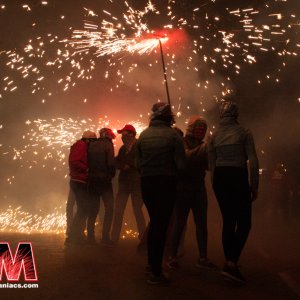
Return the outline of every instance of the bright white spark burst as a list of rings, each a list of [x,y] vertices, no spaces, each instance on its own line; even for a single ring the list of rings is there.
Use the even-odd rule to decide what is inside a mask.
[[[66,217],[64,207],[54,208],[54,212],[47,214],[40,212],[41,213],[32,214],[28,212],[23,210],[21,206],[13,209],[10,205],[6,211],[0,211],[0,232],[21,233],[31,234],[40,233],[64,234],[66,231]],[[125,229],[122,235],[122,239],[134,239],[138,237],[138,232],[132,229],[130,229],[127,223],[124,223]]]
[[[50,33],[45,36],[37,36],[29,39],[23,53],[10,50],[0,53],[7,58],[6,68],[20,74],[24,80],[31,80],[30,90],[32,94],[41,94],[42,103],[46,103],[46,98],[53,97],[53,91],[49,90],[45,81],[45,72],[51,71],[58,76],[56,83],[63,92],[67,91],[78,84],[78,80],[92,80],[98,62],[86,53],[91,52],[96,56],[108,56],[109,68],[102,73],[104,78],[116,78],[115,88],[110,87],[111,92],[126,83],[126,78],[130,73],[145,69],[145,65],[151,70],[153,66],[161,63],[157,54],[155,58],[145,58],[145,62],[151,60],[148,64],[127,62],[125,53],[138,54],[157,52],[158,44],[158,38],[153,37],[155,30],[147,22],[158,15],[164,21],[161,26],[161,30],[184,30],[194,38],[189,46],[190,54],[184,59],[175,52],[184,46],[177,43],[175,47],[165,46],[167,68],[171,82],[175,81],[178,87],[182,81],[181,74],[184,67],[186,72],[194,73],[198,80],[194,79],[195,88],[200,89],[206,94],[209,90],[219,86],[217,93],[211,92],[218,97],[231,89],[231,78],[220,74],[229,73],[237,75],[241,75],[243,63],[253,64],[259,62],[259,52],[275,54],[282,62],[277,70],[269,70],[274,76],[262,76],[254,80],[260,85],[266,81],[280,82],[280,75],[287,62],[287,57],[297,57],[300,46],[297,37],[300,22],[296,14],[287,15],[283,12],[277,11],[277,1],[273,0],[260,10],[253,8],[240,8],[224,11],[223,17],[214,15],[214,9],[218,4],[212,0],[202,7],[193,7],[190,18],[177,16],[173,9],[177,4],[176,0],[172,0],[163,15],[150,0],[142,10],[136,10],[125,1],[120,7],[125,6],[121,16],[116,16],[111,13],[108,7],[115,2],[110,1],[106,9],[101,12],[101,16],[89,9],[84,8],[88,17],[102,20],[98,25],[96,20],[86,22],[84,30],[73,30],[71,39],[62,39]],[[10,75],[4,75],[2,81],[3,90],[1,94],[18,91],[19,85],[10,71]],[[225,18],[230,18],[232,22],[236,21],[233,30],[227,30]],[[138,81],[136,92],[141,92],[143,87]],[[27,11],[32,10],[27,4],[23,4],[23,9]],[[205,72],[204,79],[200,71],[206,69],[210,72]],[[42,5],[47,6],[47,1],[42,1]],[[109,74],[116,71],[117,77]],[[289,1],[285,1],[284,5],[288,6]]]
[[[6,211],[0,211],[0,231],[2,232],[25,233],[29,234],[34,233],[54,233],[59,234],[65,232],[66,222],[65,214],[62,212],[62,208],[55,208],[53,213],[44,215],[40,214],[35,214],[33,215],[28,212],[22,210],[21,206],[16,208],[9,207]]]
[[[31,168],[35,166],[45,168],[50,161],[54,170],[61,169],[67,171],[67,159],[70,147],[76,140],[81,138],[82,133],[86,130],[91,130],[97,133],[102,127],[111,127],[115,132],[120,126],[124,126],[118,121],[111,121],[107,116],[102,118],[101,118],[96,122],[91,119],[73,120],[75,119],[54,118],[50,120],[36,119],[38,120],[27,120],[25,124],[28,130],[24,130],[22,138],[23,142],[23,146],[19,147],[12,145],[7,145],[1,148],[3,157],[9,158],[13,160],[20,161],[20,166]],[[136,127],[137,133],[139,133],[147,126],[137,119],[129,123]],[[11,184],[15,177],[13,174],[7,181]]]
[[[61,171],[60,175],[65,172],[64,178],[68,178],[67,171],[67,159],[70,147],[82,134],[86,130],[92,130],[96,132],[103,127],[111,127],[116,133],[116,129],[124,126],[118,122],[111,122],[108,117],[104,117],[95,122],[90,119],[75,120],[71,119],[55,118],[48,120],[36,119],[38,120],[27,120],[25,124],[28,130],[24,130],[23,139],[23,146],[18,148],[12,145],[5,147],[1,146],[3,158],[8,158],[20,163],[20,167],[27,167],[28,169],[37,168],[45,168],[50,165],[53,172]],[[55,208],[53,213],[45,215],[31,214],[28,212],[23,211],[21,207],[14,209],[10,208],[3,212],[0,211],[0,230],[7,232],[42,233],[64,233],[66,225],[64,208]],[[140,120],[130,122],[139,134],[146,126]],[[124,233],[122,238],[136,238],[138,234],[134,230],[127,228]],[[11,185],[17,179],[17,175],[13,174],[6,179],[7,183]]]
[[[133,37],[127,37],[125,33],[125,27],[123,26],[121,21],[110,13],[104,10],[103,13],[110,17],[112,21],[102,20],[100,28],[102,30],[97,32],[98,26],[92,23],[85,23],[85,30],[74,30],[72,36],[71,40],[64,40],[68,43],[75,47],[77,53],[88,50],[91,48],[96,48],[95,56],[109,56],[122,53],[130,53],[132,54],[137,53],[141,55],[152,52],[159,44],[159,38],[155,36],[155,32],[149,29],[147,24],[143,22],[143,17],[150,12],[157,12],[153,4],[149,1],[143,11],[135,10],[129,6],[127,2],[124,3],[127,7],[127,12],[123,14],[123,22],[130,28],[133,33]],[[92,11],[85,8],[89,16],[98,16]],[[162,42],[167,41],[168,37],[160,37]],[[149,35],[149,38],[142,38],[145,34]]]

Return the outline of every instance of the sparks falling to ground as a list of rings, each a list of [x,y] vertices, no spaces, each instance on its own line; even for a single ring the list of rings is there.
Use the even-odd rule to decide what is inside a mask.
[[[25,233],[29,234],[34,233],[55,233],[57,234],[64,233],[66,225],[65,215],[62,208],[55,208],[53,213],[44,215],[40,214],[35,214],[33,215],[30,213],[22,210],[22,207],[13,208],[9,207],[6,211],[0,212],[0,223],[1,231],[4,232]]]
[[[51,214],[46,214],[41,211],[39,213],[33,214],[23,210],[22,207],[12,208],[11,206],[5,211],[0,211],[0,232],[22,233],[31,234],[37,233],[41,234],[45,233],[50,234],[64,234],[66,231],[66,224],[65,207],[56,207]],[[130,229],[128,224],[125,221],[124,226],[124,231],[122,235],[122,239],[134,239],[138,238],[138,233],[134,229]],[[100,224],[97,222],[96,226]]]
[[[77,6],[71,2],[59,6],[59,1],[36,1],[35,5],[29,3],[15,4],[9,1],[0,5],[0,17],[5,20],[14,19],[18,26],[16,30],[10,21],[3,28],[3,41],[0,50],[0,101],[4,112],[0,124],[0,133],[7,131],[0,143],[0,159],[9,165],[3,177],[3,186],[14,188],[21,185],[18,173],[20,169],[30,177],[34,168],[52,174],[67,181],[67,158],[70,145],[87,129],[96,131],[103,125],[118,129],[122,124],[103,116],[98,123],[94,115],[89,118],[72,115],[71,107],[68,117],[58,114],[38,117],[38,112],[46,112],[52,102],[63,108],[67,100],[84,111],[91,102],[96,114],[106,115],[96,110],[97,102],[104,101],[110,104],[112,97],[117,95],[121,109],[131,105],[130,98],[138,98],[143,110],[134,111],[128,118],[128,123],[141,113],[145,116],[150,108],[142,103],[148,98],[152,101],[163,100],[163,80],[159,50],[159,38],[162,42],[174,112],[184,120],[194,112],[190,103],[197,103],[197,112],[204,115],[225,95],[234,91],[236,81],[240,78],[248,82],[253,82],[254,89],[263,91],[266,86],[280,86],[285,70],[297,62],[300,48],[299,33],[300,26],[299,5],[296,0],[264,0],[252,7],[239,1],[232,3],[227,9],[220,0],[209,0],[204,2],[171,0],[167,1],[147,1],[144,8],[135,1],[102,0],[99,7],[90,2],[93,9]],[[23,109],[36,114],[19,119],[22,133],[16,135],[10,128],[10,118]],[[264,156],[270,155],[267,149],[272,140],[276,144],[275,132],[270,132],[264,138],[258,150]],[[132,122],[140,132],[148,120]],[[90,86],[101,86],[99,90],[89,93]],[[294,99],[298,106],[300,99],[298,94]],[[16,104],[11,110],[4,109],[11,104]],[[16,34],[10,37],[10,30]],[[70,5],[74,5],[74,9],[70,10]]]

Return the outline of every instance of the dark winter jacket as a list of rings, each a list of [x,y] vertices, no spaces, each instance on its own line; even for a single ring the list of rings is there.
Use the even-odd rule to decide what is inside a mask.
[[[149,127],[142,132],[137,142],[136,147],[137,167],[140,172],[141,176],[152,176],[161,175],[176,176],[179,170],[184,168],[185,157],[183,141],[177,132],[172,128],[168,126],[165,122],[158,120],[150,121]]]
[[[120,149],[116,158],[116,166],[120,171],[119,177],[119,181],[123,181],[130,180],[128,181],[134,180],[139,178],[139,174],[136,167],[135,163],[136,157],[136,144],[137,140],[135,139],[129,150],[125,145],[122,145]],[[129,168],[124,169],[126,165]]]
[[[94,142],[90,143],[88,150],[89,177],[89,179],[100,179],[111,180],[115,175],[116,170],[115,168],[114,147],[112,141],[108,138],[100,138]]]

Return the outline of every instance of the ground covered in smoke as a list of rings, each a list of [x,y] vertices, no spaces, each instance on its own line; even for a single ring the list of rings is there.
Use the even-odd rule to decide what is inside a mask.
[[[131,299],[168,300],[221,299],[300,299],[300,248],[299,237],[300,229],[299,216],[293,215],[285,221],[281,221],[264,209],[270,199],[259,198],[254,205],[252,230],[240,262],[242,271],[248,282],[246,286],[237,286],[229,282],[224,281],[220,273],[198,270],[195,266],[197,256],[194,227],[190,218],[185,243],[185,254],[181,262],[181,268],[177,271],[165,270],[170,274],[171,282],[169,286],[150,286],[146,284],[144,270],[147,256],[136,254],[137,239],[125,239],[113,248],[108,248],[104,246],[90,247],[64,247],[64,235],[37,235],[3,234],[1,238],[10,242],[13,250],[19,241],[32,241],[37,266],[39,289],[25,290],[1,289],[1,296],[7,299],[15,299],[19,297],[26,299],[99,299],[108,300]],[[223,255],[221,245],[221,223],[220,216],[215,199],[210,198],[209,211],[209,246],[208,251],[210,259],[221,268],[223,264]],[[127,212],[128,217],[132,214]]]

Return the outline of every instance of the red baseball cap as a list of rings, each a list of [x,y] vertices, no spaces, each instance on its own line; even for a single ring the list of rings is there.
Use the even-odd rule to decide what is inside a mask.
[[[128,131],[136,134],[136,130],[133,125],[129,124],[127,124],[121,129],[116,131],[120,134],[124,131]]]

